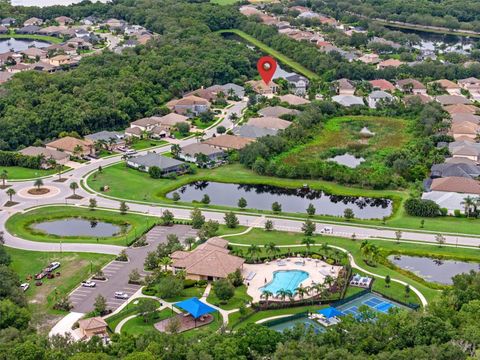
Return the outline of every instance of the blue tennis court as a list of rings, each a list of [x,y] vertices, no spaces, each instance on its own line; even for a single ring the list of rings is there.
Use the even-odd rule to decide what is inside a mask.
[[[393,302],[393,301],[385,299],[379,296],[370,293],[353,300],[337,307],[341,311],[345,314],[349,315],[353,315],[355,317],[359,317],[359,310],[360,306],[367,306],[371,309],[377,312],[387,314],[391,308],[407,308],[402,305]]]

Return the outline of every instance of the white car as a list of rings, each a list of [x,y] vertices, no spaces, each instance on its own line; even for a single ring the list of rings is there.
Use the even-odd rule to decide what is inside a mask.
[[[21,289],[25,292],[29,287],[30,286],[29,283],[22,283],[20,286]]]
[[[137,154],[137,151],[136,151],[132,149],[128,150],[124,153],[127,155],[133,155]]]
[[[84,287],[88,287],[92,288],[96,286],[96,283],[93,281],[84,281],[80,284]]]
[[[325,227],[321,229],[320,232],[321,233],[329,234],[333,234],[333,228],[331,227]]]
[[[58,268],[59,268],[61,264],[59,263],[61,262],[52,262],[48,267],[48,271],[53,271]]]
[[[123,292],[119,291],[117,292],[115,292],[114,297],[118,299],[128,299],[129,295]]]

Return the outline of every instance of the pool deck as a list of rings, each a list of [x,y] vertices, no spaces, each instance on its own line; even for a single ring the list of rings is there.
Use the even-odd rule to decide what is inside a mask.
[[[309,277],[300,283],[304,287],[308,287],[313,285],[316,283],[323,283],[327,275],[329,275],[336,279],[342,267],[329,265],[321,260],[316,260],[309,258],[288,258],[280,260],[286,265],[278,265],[278,260],[273,261],[260,264],[244,264],[243,269],[243,276],[246,277],[252,272],[256,273],[254,278],[246,282],[248,286],[247,293],[252,297],[254,302],[258,302],[261,298],[262,291],[261,288],[273,280],[273,275],[275,271],[295,270],[304,271],[309,273]],[[295,263],[300,261],[304,261],[304,265]],[[269,301],[275,301],[275,297],[274,299],[269,299]]]

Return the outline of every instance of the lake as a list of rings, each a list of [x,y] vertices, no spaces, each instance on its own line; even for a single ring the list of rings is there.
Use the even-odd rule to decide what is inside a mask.
[[[83,0],[12,0],[11,3],[14,6],[33,6],[42,7],[58,5],[69,5],[81,2]],[[109,1],[110,0],[90,0],[93,2],[100,2],[105,3]]]
[[[14,52],[21,51],[33,46],[34,47],[41,48],[46,47],[50,45],[50,43],[44,41],[40,41],[28,39],[17,39],[12,38],[8,39],[0,39],[0,53],[4,53],[9,52],[12,48]]]
[[[211,182],[194,182],[166,194],[170,199],[175,191],[180,195],[182,201],[187,202],[200,201],[205,193],[209,196],[212,204],[233,207],[237,207],[238,200],[242,197],[246,199],[248,209],[271,210],[271,203],[276,202],[281,204],[283,212],[294,213],[306,213],[306,209],[311,202],[316,207],[316,214],[338,216],[343,216],[345,208],[352,208],[356,218],[366,219],[375,218],[382,218],[391,214],[392,208],[392,202],[388,199],[356,197],[350,196],[330,195],[318,190],[313,190],[309,188],[291,189],[265,185],[251,185]]]
[[[34,224],[31,226],[34,230],[41,231],[47,234],[59,236],[72,237],[70,236],[93,237],[110,237],[115,236],[121,232],[121,226],[110,223],[92,220],[71,218],[69,219],[63,219],[43,222]]]
[[[365,161],[365,159],[361,157],[358,158],[352,155],[347,153],[347,154],[340,155],[327,159],[329,161],[335,162],[338,164],[346,166],[350,168],[355,168]]]
[[[399,257],[391,256],[387,259],[400,268],[407,270],[428,281],[448,285],[452,285],[452,277],[458,274],[467,273],[472,270],[479,271],[480,267],[480,264],[476,263],[453,260],[433,259],[433,258],[413,256],[407,256],[403,255]]]

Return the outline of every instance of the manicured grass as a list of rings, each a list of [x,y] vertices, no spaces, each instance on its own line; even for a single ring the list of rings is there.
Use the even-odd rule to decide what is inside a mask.
[[[278,60],[284,64],[288,66],[297,72],[305,76],[311,80],[314,79],[320,79],[319,75],[316,74],[299,63],[293,60],[267,45],[248,34],[240,30],[236,29],[230,29],[226,30],[220,30],[219,33],[231,33],[237,35],[241,37],[252,44],[257,47],[264,52],[274,57]]]
[[[10,34],[4,34],[0,35],[0,39],[5,38],[25,39],[43,41],[52,43],[57,44],[63,43],[62,39],[56,37],[41,35],[20,34],[17,34],[13,32],[8,33]]]
[[[142,139],[138,139],[128,147],[138,151],[153,147],[164,145],[169,143],[168,142],[163,140]]]
[[[41,169],[33,169],[15,166],[3,167],[5,166],[0,166],[0,174],[5,170],[8,174],[8,180],[19,180],[30,179],[47,176],[52,175],[57,173],[55,169],[49,169],[45,170]]]
[[[40,208],[24,213],[19,213],[15,214],[7,220],[6,225],[7,230],[12,234],[19,237],[30,240],[43,242],[84,243],[93,243],[117,245],[124,246],[131,243],[144,233],[158,221],[158,218],[152,218],[134,214],[120,215],[117,211],[96,210],[92,211],[86,208],[70,206],[52,206]],[[125,235],[120,234],[112,237],[89,237],[79,236],[63,237],[42,233],[34,230],[29,226],[35,223],[52,220],[71,218],[75,217],[91,220],[103,221],[119,225],[130,225]]]
[[[138,316],[126,322],[121,329],[121,333],[124,334],[137,335],[135,336],[141,335],[149,331],[155,331],[154,324],[160,321],[171,317],[173,312],[169,309],[163,309],[165,310],[158,311],[153,315],[149,317],[148,321],[144,320],[143,316]]]
[[[182,294],[179,296],[174,297],[170,298],[166,298],[163,300],[170,302],[177,302],[181,301],[195,297],[200,298],[203,294],[205,290],[205,287],[191,287],[183,290]]]
[[[222,303],[216,296],[214,292],[213,287],[207,299],[208,302],[221,308],[227,310],[238,309],[241,305],[245,305],[253,299],[247,293],[247,289],[245,285],[243,285],[236,288],[235,291],[234,297],[229,300],[225,303]]]
[[[130,303],[118,313],[106,319],[108,325],[111,331],[114,332],[117,325],[125,318],[131,315],[139,313],[139,304],[143,302],[155,302],[158,307],[160,306],[160,302],[157,300],[149,298],[139,298],[133,301],[135,302],[138,301],[137,305],[132,302]]]
[[[105,264],[114,259],[113,255],[86,253],[35,252],[33,251],[20,250],[6,247],[6,251],[12,257],[12,263],[10,266],[19,276],[21,282],[30,282],[30,287],[25,293],[30,304],[33,310],[34,323],[41,325],[48,325],[49,320],[45,318],[47,314],[61,312],[52,310],[56,297],[64,296],[71,292],[78,284],[98,269],[104,266]],[[26,281],[27,276],[32,276],[40,271],[53,261],[58,261],[62,264],[58,270],[62,275],[53,279],[44,278],[42,286],[35,286],[35,280]]]
[[[255,323],[260,320],[265,319],[272,317],[284,315],[291,315],[295,314],[309,311],[313,312],[326,307],[326,305],[318,306],[312,305],[314,306],[308,305],[309,306],[294,307],[290,308],[271,310],[261,311],[254,313],[249,307],[247,311],[248,316],[243,319],[238,311],[230,314],[228,328],[235,330],[249,325]]]

